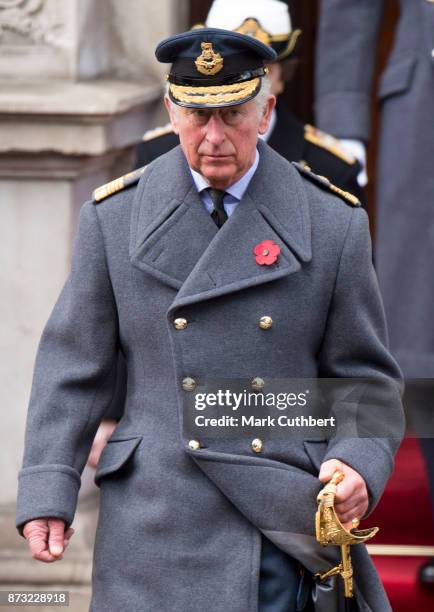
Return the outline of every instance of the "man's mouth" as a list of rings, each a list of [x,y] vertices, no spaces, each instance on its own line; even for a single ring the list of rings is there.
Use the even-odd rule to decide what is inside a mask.
[[[214,154],[202,154],[202,158],[203,158],[215,161],[219,161],[227,160],[232,158],[232,155]]]

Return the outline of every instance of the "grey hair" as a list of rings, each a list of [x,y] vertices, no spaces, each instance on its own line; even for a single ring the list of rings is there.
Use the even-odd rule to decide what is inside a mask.
[[[259,118],[261,118],[265,110],[266,104],[271,91],[271,85],[270,80],[268,76],[262,76],[261,79],[261,87],[259,93],[255,96],[254,100],[257,111]],[[170,83],[166,81],[165,90],[165,97],[169,100],[171,107],[176,114],[179,110],[179,106],[172,102],[169,96],[169,91]]]
[[[259,117],[261,118],[265,110],[266,104],[269,96],[271,92],[271,84],[270,80],[268,76],[262,76],[261,79],[261,88],[259,92],[254,99]]]

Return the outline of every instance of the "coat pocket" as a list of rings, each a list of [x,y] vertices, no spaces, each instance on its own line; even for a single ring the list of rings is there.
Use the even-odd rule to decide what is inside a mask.
[[[417,59],[412,57],[396,62],[395,62],[387,67],[380,80],[378,96],[380,100],[382,100],[388,97],[402,93],[408,90],[412,81]]]
[[[304,449],[316,471],[319,473],[320,467],[322,463],[327,450],[328,443],[327,440],[304,440],[303,443]]]
[[[135,436],[137,437],[120,440],[110,440],[104,448],[97,466],[94,481],[97,486],[100,486],[100,482],[102,478],[117,472],[126,464],[135,451],[142,439],[142,436]]]

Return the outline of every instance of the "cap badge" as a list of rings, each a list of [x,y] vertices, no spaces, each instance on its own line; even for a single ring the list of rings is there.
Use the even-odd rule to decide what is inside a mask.
[[[202,42],[201,45],[202,51],[201,55],[196,58],[195,63],[197,69],[201,74],[209,76],[217,74],[223,67],[224,60],[220,54],[215,52],[213,49],[212,43],[206,42]]]
[[[263,29],[260,24],[256,18],[247,18],[235,31],[235,32],[253,37],[254,38],[267,45],[271,45],[271,38],[270,34]]]

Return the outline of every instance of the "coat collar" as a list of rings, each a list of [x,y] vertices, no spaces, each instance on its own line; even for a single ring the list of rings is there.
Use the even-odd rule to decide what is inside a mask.
[[[302,181],[297,171],[266,144],[259,142],[260,163],[245,194],[234,212],[222,228],[218,230],[202,203],[196,190],[185,158],[180,147],[157,159],[143,175],[136,191],[132,210],[130,240],[130,257],[133,265],[178,290],[172,308],[208,299],[274,280],[298,271],[303,263],[311,259],[310,234],[310,219],[307,200]],[[270,266],[257,265],[252,249],[266,238],[272,240],[282,248],[278,261]]]

